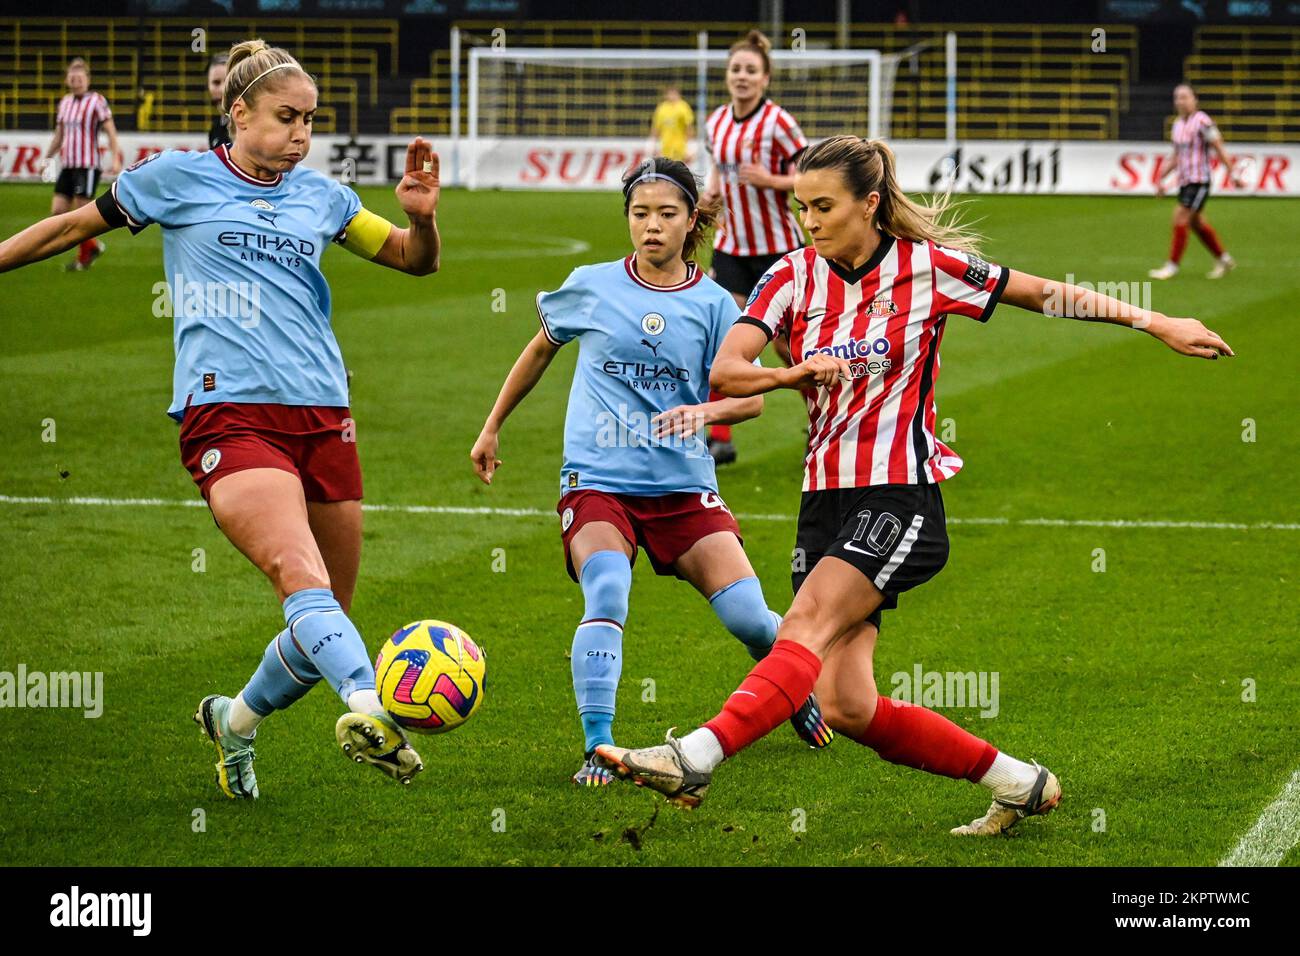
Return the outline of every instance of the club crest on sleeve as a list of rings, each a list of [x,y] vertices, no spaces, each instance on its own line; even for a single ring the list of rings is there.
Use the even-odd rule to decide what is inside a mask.
[[[978,289],[982,289],[988,280],[991,268],[989,263],[974,254],[969,254],[967,268],[962,280]]]
[[[220,450],[214,448],[207,451],[202,455],[200,464],[202,469],[205,474],[209,474],[218,467],[221,460],[221,454]]]
[[[655,311],[644,315],[641,324],[644,332],[649,335],[658,335],[665,329],[666,322],[663,316]]]
[[[567,531],[572,524],[574,517],[573,509],[571,507],[565,509],[562,515],[562,531]]]

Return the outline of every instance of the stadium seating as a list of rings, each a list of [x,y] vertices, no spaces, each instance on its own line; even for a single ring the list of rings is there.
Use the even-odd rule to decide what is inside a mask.
[[[942,137],[945,133],[945,67],[943,38],[950,29],[958,34],[958,136],[1102,139],[1117,135],[1119,113],[1128,108],[1128,88],[1137,75],[1137,32],[1132,26],[1106,26],[1106,53],[1091,51],[1091,32],[1072,27],[1029,25],[938,24],[919,28],[868,24],[852,25],[844,36],[833,23],[803,25],[801,40],[811,50],[843,46],[893,53],[914,49],[916,54],[901,61],[894,79],[890,134],[896,137]],[[742,23],[589,23],[584,22],[536,22],[507,28],[511,46],[694,49],[700,30],[708,31],[710,47],[725,48],[751,25]],[[395,132],[447,133],[450,122],[450,58],[444,49],[432,54],[428,76],[412,82],[410,104],[392,109],[389,122]],[[622,109],[602,109],[588,118],[585,135],[641,135],[645,127],[644,105],[638,101]],[[556,114],[540,115],[566,103],[558,93],[553,100],[517,103],[518,126],[497,131],[542,134],[559,122]],[[799,119],[810,136],[825,135],[843,128],[843,111],[801,109]],[[457,23],[463,32],[463,58],[472,45],[490,43],[495,22],[471,21]],[[709,101],[716,104],[726,98],[724,79],[716,74],[710,78]]]
[[[0,128],[52,127],[58,101],[65,92],[63,77],[68,60],[81,55],[91,68],[94,87],[104,93],[117,114],[136,112],[137,128],[169,132],[206,130],[213,119],[205,83],[210,55],[228,48],[236,40],[256,36],[294,51],[320,84],[323,104],[316,120],[321,132],[356,130],[359,109],[378,104],[381,75],[396,75],[398,60],[398,28],[395,20],[195,20],[104,18],[72,20],[49,18],[0,18]]]
[[[1215,120],[1227,139],[1283,142],[1300,141],[1300,67],[1300,31],[1293,27],[1202,27],[1196,33],[1192,53],[1184,59],[1184,77],[1196,88],[1201,105]],[[1172,114],[1166,121],[1166,134],[1173,121]]]

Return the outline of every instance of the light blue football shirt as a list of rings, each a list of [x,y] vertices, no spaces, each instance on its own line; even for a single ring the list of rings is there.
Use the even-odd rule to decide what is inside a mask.
[[[354,191],[317,171],[300,165],[269,184],[250,178],[230,162],[224,147],[208,152],[164,150],[120,174],[112,194],[134,231],[155,222],[163,229],[165,277],[170,288],[176,357],[170,415],[182,419],[185,406],[224,402],[348,406],[346,371],[331,325],[331,293],[319,266],[325,244],[337,238],[362,206]]]
[[[714,464],[703,435],[655,439],[650,420],[673,406],[708,402],[710,367],[725,335],[741,313],[731,295],[693,265],[686,281],[675,287],[655,287],[639,279],[632,257],[576,268],[558,291],[539,293],[536,303],[546,337],[556,346],[578,339],[579,353],[566,414],[561,492],[586,489],[640,496],[655,496],[678,492],[717,492]]]

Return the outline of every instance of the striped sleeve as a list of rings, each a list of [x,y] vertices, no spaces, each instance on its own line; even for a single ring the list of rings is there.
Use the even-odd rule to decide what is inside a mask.
[[[795,294],[795,268],[787,256],[772,265],[758,281],[748,299],[744,314],[736,321],[754,325],[764,330],[769,339],[775,337],[783,325],[788,323]]]
[[[101,94],[96,94],[95,114],[98,122],[102,122],[112,119],[112,114],[109,105],[105,97]]]
[[[1220,132],[1212,119],[1203,110],[1197,114],[1200,120],[1199,127],[1200,134],[1206,144],[1214,143],[1221,138]]]
[[[977,255],[931,243],[930,247],[933,276],[934,300],[933,315],[958,314],[983,322],[988,320],[1002,295],[1009,277],[1009,270],[984,260]]]
[[[773,135],[774,143],[776,150],[785,162],[789,162],[807,147],[808,143],[796,120],[783,108],[779,108]]]

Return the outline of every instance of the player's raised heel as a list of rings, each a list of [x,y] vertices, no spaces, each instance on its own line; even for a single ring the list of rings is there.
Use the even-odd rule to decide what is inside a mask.
[[[1038,776],[1025,802],[1017,803],[996,798],[985,815],[965,825],[954,828],[949,832],[956,835],[970,835],[987,836],[999,834],[1010,829],[1027,816],[1045,815],[1057,807],[1062,797],[1062,791],[1058,780],[1055,775],[1035,762],[1034,766],[1038,769]]]
[[[596,755],[607,763],[619,777],[659,792],[671,803],[685,809],[693,809],[701,803],[711,781],[711,772],[700,771],[688,762],[670,728],[666,736],[666,743],[655,747],[632,750],[611,745],[598,745]]]
[[[223,794],[232,799],[258,799],[259,793],[253,767],[255,753],[250,741],[230,732],[227,721],[227,714],[231,699],[221,695],[209,695],[202,700],[193,716],[193,720],[217,749],[216,781]]]
[[[822,749],[828,747],[834,739],[833,731],[824,719],[815,695],[810,694],[803,704],[792,717],[790,722],[798,736],[813,749]]]
[[[371,714],[351,712],[342,715],[336,723],[336,739],[344,754],[357,763],[365,763],[375,767],[404,785],[409,785],[414,776],[423,770],[424,766],[419,756],[410,745],[401,729],[389,715],[381,711]]]

